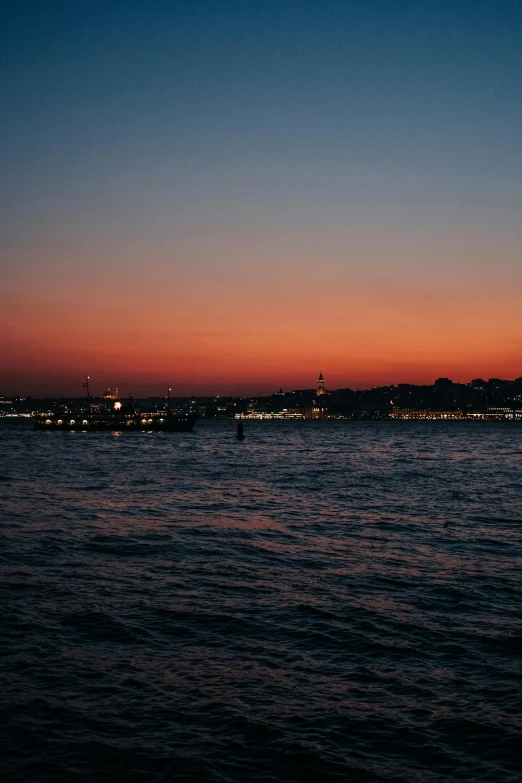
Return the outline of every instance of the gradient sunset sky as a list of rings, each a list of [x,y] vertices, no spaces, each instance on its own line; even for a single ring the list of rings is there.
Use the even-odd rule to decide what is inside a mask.
[[[105,0],[25,2],[4,3],[0,28],[1,106],[0,277],[0,394],[78,394],[83,375],[90,374],[95,394],[117,385],[123,393],[162,393],[169,384],[175,393],[250,393],[312,387],[321,370],[330,389],[402,382],[430,382],[442,375],[457,379],[522,376],[522,2],[518,0],[392,0],[248,1]]]

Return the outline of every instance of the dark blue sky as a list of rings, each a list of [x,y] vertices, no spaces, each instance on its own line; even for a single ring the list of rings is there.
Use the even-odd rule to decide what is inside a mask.
[[[168,164],[190,179],[205,175],[206,167],[222,166],[229,175],[267,164],[330,170],[341,177],[350,166],[409,172],[438,181],[441,171],[458,173],[462,188],[497,182],[508,199],[520,173],[519,147],[522,127],[521,76],[522,3],[490,2],[284,2],[54,2],[5,4],[1,44],[3,125],[2,136],[8,188],[54,188],[67,173],[97,176],[157,175]]]

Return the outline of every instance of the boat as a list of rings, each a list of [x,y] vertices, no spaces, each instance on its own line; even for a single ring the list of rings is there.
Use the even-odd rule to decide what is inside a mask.
[[[160,411],[144,412],[137,409],[130,395],[126,406],[119,399],[115,400],[110,409],[100,409],[99,405],[93,404],[89,390],[89,377],[83,385],[87,390],[87,407],[78,413],[48,413],[35,415],[33,430],[98,432],[109,431],[130,432],[134,431],[153,432],[191,432],[198,418],[197,413],[188,412],[184,413],[174,412],[171,405],[170,390],[168,390],[165,409]]]

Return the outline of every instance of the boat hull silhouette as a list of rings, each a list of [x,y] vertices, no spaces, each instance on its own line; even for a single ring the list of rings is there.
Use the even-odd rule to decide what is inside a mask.
[[[153,416],[104,417],[102,416],[82,415],[75,417],[60,419],[56,417],[39,417],[34,421],[33,430],[48,431],[81,431],[86,432],[120,431],[134,432],[138,431],[149,432],[191,432],[197,419],[197,414],[161,417]]]

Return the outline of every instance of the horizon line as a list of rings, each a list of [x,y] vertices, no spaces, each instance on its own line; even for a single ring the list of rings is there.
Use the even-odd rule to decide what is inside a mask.
[[[499,381],[503,383],[513,383],[522,382],[522,376],[511,379],[496,377],[491,377],[487,379],[479,377],[473,378],[468,381],[455,381],[445,376],[440,376],[431,383],[417,383],[403,382],[374,385],[362,388],[358,387],[343,386],[335,389],[325,389],[324,393],[328,394],[343,391],[362,392],[374,389],[391,388],[402,386],[424,387],[429,386],[434,386],[437,381],[441,380],[448,381],[454,385],[469,385],[474,382],[490,383],[494,381]],[[308,392],[317,392],[317,387],[297,388],[287,391],[283,391],[281,386],[279,391],[265,392],[260,391],[247,394],[224,394],[208,393],[176,394],[170,395],[179,398],[237,398],[268,397],[279,394],[290,394]],[[75,395],[42,393],[24,394],[0,394],[0,399],[16,398],[21,399],[39,399],[56,398],[81,399],[87,395]],[[150,398],[160,398],[168,394],[144,394],[137,397]],[[94,398],[110,398],[103,394],[90,394]],[[117,399],[133,396],[130,391],[123,395],[118,395]],[[172,392],[173,386],[167,386],[168,392]],[[114,386],[115,391],[118,391],[118,386]],[[109,386],[106,391],[111,391]]]

